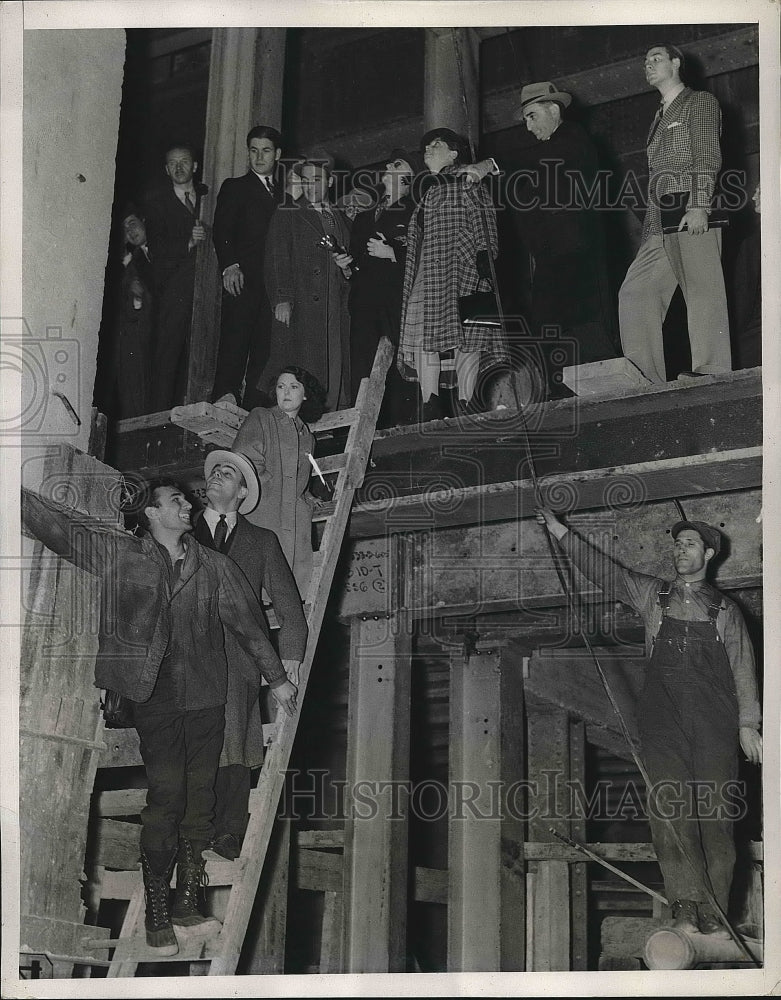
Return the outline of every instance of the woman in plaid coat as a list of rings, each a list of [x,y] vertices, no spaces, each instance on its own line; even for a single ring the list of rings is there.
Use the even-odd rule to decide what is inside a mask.
[[[490,289],[486,238],[488,234],[491,255],[496,256],[498,244],[495,212],[487,191],[480,185],[467,186],[465,176],[455,171],[459,163],[469,162],[467,141],[445,128],[430,131],[420,140],[429,174],[423,178],[417,205],[409,225],[398,367],[405,380],[419,382],[424,405],[431,402],[432,395],[438,395],[440,385],[457,388],[457,398],[464,408],[472,396],[480,370],[509,361],[509,350],[502,329],[478,324],[462,325],[459,310],[459,297]]]

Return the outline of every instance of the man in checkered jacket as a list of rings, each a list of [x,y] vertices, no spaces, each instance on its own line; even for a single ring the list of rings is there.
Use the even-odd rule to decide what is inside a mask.
[[[649,194],[640,250],[627,273],[619,293],[619,321],[623,352],[654,384],[667,382],[661,326],[676,288],[679,284],[686,299],[693,371],[682,373],[684,378],[731,371],[730,338],[724,278],[721,263],[721,232],[709,223],[713,195],[721,163],[720,142],[721,114],[718,102],[710,93],[692,90],[680,80],[685,56],[676,46],[661,44],[649,48],[644,63],[647,82],[661,93],[662,103],[648,133]]]

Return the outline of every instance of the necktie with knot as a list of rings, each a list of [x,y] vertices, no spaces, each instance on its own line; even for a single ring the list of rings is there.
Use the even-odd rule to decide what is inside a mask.
[[[225,514],[220,514],[218,522],[215,528],[214,535],[215,548],[218,550],[222,550],[226,541],[227,533],[227,526]]]
[[[331,211],[327,206],[323,205],[322,207],[321,216],[323,228],[326,234],[335,235],[337,231],[336,223],[333,215]]]
[[[269,194],[273,196],[274,192],[274,184],[272,178],[269,176],[265,178],[265,185]]]
[[[190,191],[185,191],[184,196],[186,206],[192,215],[195,213],[195,208]]]

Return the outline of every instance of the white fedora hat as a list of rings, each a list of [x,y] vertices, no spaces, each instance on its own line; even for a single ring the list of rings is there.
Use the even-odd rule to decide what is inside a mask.
[[[215,449],[207,453],[204,464],[204,476],[207,480],[216,464],[230,464],[239,470],[243,475],[248,492],[238,508],[240,514],[250,513],[257,506],[260,496],[260,486],[256,470],[252,462],[241,452]]]

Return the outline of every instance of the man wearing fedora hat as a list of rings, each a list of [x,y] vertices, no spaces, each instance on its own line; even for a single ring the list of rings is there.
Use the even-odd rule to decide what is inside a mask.
[[[250,460],[240,452],[216,449],[208,453],[205,460],[206,506],[194,521],[193,536],[205,547],[218,550],[230,558],[244,574],[259,602],[265,593],[271,601],[279,627],[278,642],[279,655],[289,679],[297,684],[299,667],[305,652],[307,627],[300,596],[290,569],[274,532],[251,524],[244,515],[254,510],[259,500],[260,488],[256,471]],[[263,737],[259,700],[260,680],[239,643],[226,633],[226,655],[229,669],[225,721],[225,734],[215,787],[214,837],[209,849],[222,858],[233,860],[238,856],[247,821],[252,769],[263,763]],[[266,635],[269,630],[264,618]]]
[[[761,763],[760,710],[753,650],[741,613],[735,603],[706,581],[707,564],[721,551],[721,532],[700,520],[680,521],[670,527],[676,576],[673,581],[625,568],[575,534],[547,508],[538,508],[537,517],[566,552],[576,567],[612,598],[625,602],[641,615],[645,626],[648,663],[644,688],[637,706],[641,758],[652,785],[648,790],[648,809],[652,835],[675,925],[684,930],[730,937],[711,901],[711,895],[726,914],[735,859],[732,823],[740,797],[737,783],[738,743],[751,763]]]
[[[563,341],[570,341],[569,364],[584,364],[616,356],[614,307],[608,283],[604,235],[598,215],[581,194],[591,189],[598,170],[596,150],[585,130],[577,123],[566,119],[562,113],[571,105],[572,96],[547,81],[524,85],[514,119],[522,121],[538,142],[524,152],[518,165],[528,179],[517,205],[516,219],[522,238],[535,263],[531,283],[531,318],[533,330],[542,344],[545,330],[556,327]],[[552,356],[562,356],[554,341],[546,359],[548,385],[552,396],[566,394],[561,387],[561,362],[553,363]]]

